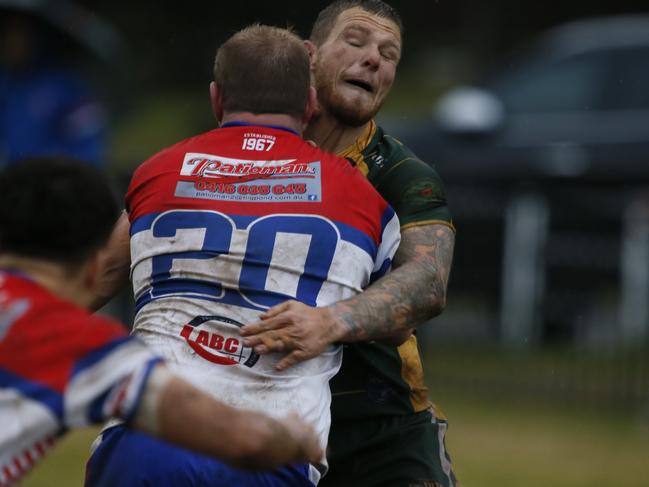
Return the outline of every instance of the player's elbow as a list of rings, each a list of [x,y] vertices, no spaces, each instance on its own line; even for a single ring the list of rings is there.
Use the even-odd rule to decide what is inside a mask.
[[[434,316],[437,316],[441,314],[445,309],[447,305],[447,296],[446,292],[444,292],[434,298],[433,310]]]
[[[431,287],[431,291],[429,295],[427,310],[427,318],[430,319],[440,315],[445,309],[447,305],[447,298],[446,285],[438,280],[436,279]]]

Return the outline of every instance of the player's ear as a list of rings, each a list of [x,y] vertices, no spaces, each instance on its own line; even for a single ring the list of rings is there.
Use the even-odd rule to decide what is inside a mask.
[[[79,305],[85,307],[90,306],[95,296],[96,289],[99,283],[100,275],[104,263],[102,250],[87,259],[75,273],[73,279],[76,284],[74,302]]]
[[[317,93],[316,88],[310,85],[307,101],[303,118],[303,128],[307,128],[306,127],[316,111],[318,106]]]
[[[93,256],[89,258],[85,266],[84,284],[86,284],[88,288],[94,288],[98,280],[101,268],[103,261],[103,255],[101,250]]]
[[[304,43],[305,46],[309,55],[310,63],[310,69],[313,74],[314,71],[318,54],[316,45],[312,42],[308,40],[305,40]]]
[[[210,82],[210,98],[211,102],[212,110],[217,122],[221,122],[223,116],[222,101],[222,96],[220,91],[215,81]]]

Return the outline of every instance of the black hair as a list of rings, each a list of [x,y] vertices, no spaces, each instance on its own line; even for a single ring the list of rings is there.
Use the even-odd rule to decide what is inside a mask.
[[[404,27],[400,16],[396,9],[385,2],[381,0],[336,0],[319,12],[316,20],[313,25],[310,36],[310,40],[318,46],[322,45],[328,37],[340,14],[343,12],[353,8],[358,7],[370,13],[390,20],[397,25],[402,36]]]
[[[15,162],[0,172],[0,253],[9,253],[26,257],[40,258],[73,267],[81,264],[105,244],[119,215],[119,208],[115,194],[104,173],[86,163],[64,158],[35,158]]]

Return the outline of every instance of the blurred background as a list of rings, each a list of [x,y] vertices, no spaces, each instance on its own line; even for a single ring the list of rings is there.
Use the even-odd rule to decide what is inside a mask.
[[[649,282],[649,6],[631,0],[551,3],[507,0],[402,0],[392,3],[400,10],[406,27],[403,59],[391,94],[378,122],[437,168],[445,183],[458,234],[447,311],[419,331],[430,394],[450,418],[448,446],[464,486],[645,486],[649,472]],[[238,29],[254,21],[293,27],[304,37],[324,1],[172,2],[0,0],[2,65],[0,71],[0,164],[9,164],[16,154],[64,151],[104,167],[123,191],[134,168],[151,154],[183,138],[214,127],[207,94],[215,47]],[[76,434],[24,483],[28,486],[80,485],[92,431]],[[133,312],[128,290],[103,310],[129,322]]]

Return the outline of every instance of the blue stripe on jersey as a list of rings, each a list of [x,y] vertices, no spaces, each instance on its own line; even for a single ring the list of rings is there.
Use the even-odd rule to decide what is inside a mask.
[[[87,409],[87,422],[90,424],[97,424],[102,422],[107,419],[104,406],[106,401],[112,390],[113,389],[107,389],[102,393],[90,402]]]
[[[391,259],[386,259],[382,264],[381,268],[371,274],[369,283],[370,285],[382,277],[390,270],[392,262]]]
[[[56,391],[46,386],[25,378],[19,376],[6,370],[0,369],[0,389],[13,389],[19,392],[23,396],[39,403],[46,407],[58,418],[59,422],[63,422],[64,408],[64,404],[63,395]]]
[[[266,307],[256,306],[242,297],[239,290],[223,289],[223,295],[219,297],[215,297],[212,293],[207,294],[203,292],[205,284],[198,281],[186,279],[171,279],[164,283],[164,294],[154,295],[151,287],[143,294],[136,299],[135,308],[136,314],[145,305],[155,300],[172,296],[183,297],[190,299],[199,299],[243,307],[262,312],[266,310]],[[280,295],[276,293],[278,304],[289,299],[295,299],[291,296]],[[159,291],[160,287],[155,290]]]
[[[155,366],[162,362],[163,358],[157,357],[150,360],[145,366],[144,371],[140,377],[139,375],[139,383],[134,386],[137,387],[137,392],[128,406],[129,409],[121,411],[122,418],[125,422],[127,424],[131,423],[134,418],[140,404],[145,387]]]
[[[395,217],[395,213],[391,206],[388,205],[385,210],[382,216],[381,221],[381,239],[383,235],[383,233],[388,223]]]
[[[145,231],[150,229],[154,221],[161,213],[153,213],[142,216],[130,224],[130,235],[132,236],[140,232]]]
[[[89,424],[97,424],[107,420],[112,411],[106,411],[106,401],[116,393],[123,387],[133,387],[127,382],[132,380],[137,371],[135,369],[130,376],[118,381],[100,395],[95,398],[89,405],[87,411],[87,420]],[[127,423],[131,422],[134,417],[140,403],[143,391],[154,366],[162,362],[162,358],[156,357],[148,361],[144,366],[144,371],[139,378],[139,383],[134,386],[137,387],[137,391],[129,403],[126,411],[119,411],[119,417]],[[118,410],[123,406],[119,403],[117,406]]]
[[[392,259],[387,257],[381,264],[380,268],[372,273],[370,277],[370,284],[374,283],[374,282],[382,277],[391,269]],[[389,206],[387,206],[382,216],[381,223],[381,227],[382,231],[381,236],[381,241],[383,244],[383,238],[386,237],[386,229],[387,225],[391,222],[393,218],[396,218],[396,215],[393,209]],[[394,235],[387,235],[389,239],[390,237],[394,238]]]
[[[120,346],[132,339],[128,336],[124,336],[111,341],[108,343],[90,352],[75,363],[70,377],[72,377],[86,369],[98,363]]]
[[[363,250],[374,260],[376,257],[378,247],[371,237],[351,226],[337,222],[333,222],[339,230],[342,241],[343,240],[353,244]]]
[[[341,239],[355,245],[363,250],[374,259],[376,257],[377,245],[370,236],[350,225],[335,221],[329,220],[335,225],[339,232]],[[131,224],[130,231],[131,236],[143,231],[150,230],[154,222],[162,213],[153,213],[140,217]],[[226,215],[234,221],[237,229],[247,229],[251,223],[263,217],[255,216],[231,215]],[[394,215],[394,211],[388,206],[381,219],[381,232]],[[191,214],[195,211],[188,211],[188,218],[191,218]],[[295,216],[313,216],[307,214],[303,215],[295,214]],[[200,224],[195,228],[203,228]],[[190,228],[190,226],[186,226],[183,228]],[[285,215],[289,217],[294,215]]]

